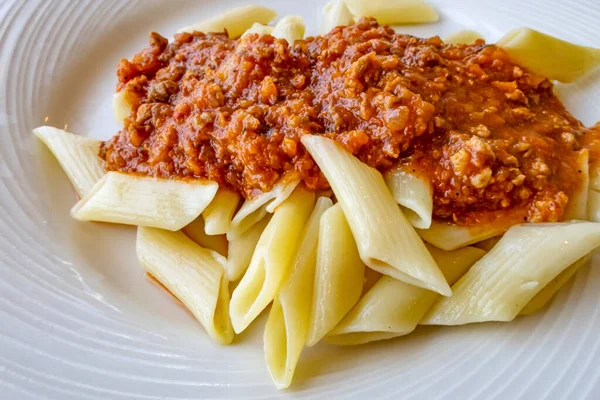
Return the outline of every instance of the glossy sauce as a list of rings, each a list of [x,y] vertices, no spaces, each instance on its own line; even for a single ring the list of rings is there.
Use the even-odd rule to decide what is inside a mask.
[[[253,34],[235,41],[222,34],[177,34],[173,43],[152,32],[149,46],[130,60],[122,60],[118,68],[119,90],[125,90],[134,110],[121,131],[100,149],[107,169],[171,178],[210,178],[248,197],[269,189],[282,178],[299,178],[311,190],[327,189],[329,185],[299,141],[303,134],[324,134],[338,141],[365,163],[383,172],[400,164],[430,178],[434,189],[434,218],[464,224],[482,223],[499,217],[530,221],[560,221],[570,195],[581,188],[582,179],[576,156],[592,134],[567,112],[554,94],[551,82],[512,63],[504,51],[481,40],[472,45],[446,45],[437,37],[422,39],[400,34],[369,19],[363,19],[353,26],[337,28],[325,36],[311,37],[288,46],[287,41]]]

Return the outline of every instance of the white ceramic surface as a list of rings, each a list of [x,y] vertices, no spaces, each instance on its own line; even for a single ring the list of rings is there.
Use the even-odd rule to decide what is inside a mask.
[[[0,0],[0,399],[126,399],[377,398],[406,399],[600,399],[600,261],[580,272],[570,289],[562,291],[548,311],[507,324],[492,323],[452,328],[425,328],[406,338],[353,348],[319,346],[304,353],[292,390],[277,393],[270,381],[263,359],[261,338],[263,318],[229,347],[216,347],[190,315],[144,277],[134,255],[134,228],[95,223],[76,223],[67,215],[76,197],[65,176],[47,150],[31,136],[31,129],[45,123],[97,138],[107,138],[116,132],[110,108],[117,62],[144,47],[151,29],[170,35],[177,29],[239,3],[235,1],[188,0]],[[466,28],[481,31],[488,40],[494,40],[509,29],[523,24],[577,42],[600,47],[600,3],[596,0],[432,0],[442,15],[439,24],[402,28],[404,32],[426,35],[447,33]],[[588,125],[600,118],[600,72],[577,84],[557,88],[569,108]],[[302,14],[311,34],[317,33],[319,11],[325,0],[281,1],[257,1],[285,13]]]

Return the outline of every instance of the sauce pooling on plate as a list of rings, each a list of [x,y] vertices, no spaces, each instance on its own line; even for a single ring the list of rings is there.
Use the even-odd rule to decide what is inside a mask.
[[[434,218],[464,224],[474,224],[490,218],[507,217],[533,222],[561,220],[570,195],[582,186],[582,173],[577,161],[586,128],[569,114],[554,94],[551,81],[515,65],[501,48],[478,41],[471,45],[446,45],[437,37],[423,39],[395,33],[390,27],[378,25],[373,19],[366,18],[351,26],[336,28],[327,35],[307,38],[288,45],[285,40],[253,34],[233,41],[224,34],[180,33],[172,43],[152,32],[149,46],[130,60],[122,60],[118,68],[119,90],[125,90],[133,109],[122,130],[100,148],[106,169],[170,178],[208,178],[247,197],[269,190],[281,179],[299,178],[311,190],[327,189],[329,185],[299,140],[305,134],[324,134],[339,142],[365,163],[383,172],[401,166],[427,177],[433,184]]]

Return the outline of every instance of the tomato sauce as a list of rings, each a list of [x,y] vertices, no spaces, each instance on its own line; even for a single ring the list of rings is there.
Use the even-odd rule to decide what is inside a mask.
[[[298,178],[311,190],[328,189],[328,183],[299,140],[305,134],[324,134],[339,142],[362,161],[382,172],[401,165],[429,177],[434,189],[434,218],[469,225],[500,215],[522,216],[525,221],[560,221],[571,194],[581,189],[581,168],[577,164],[577,152],[582,150],[587,129],[567,112],[553,92],[552,82],[513,63],[503,50],[480,40],[471,45],[449,45],[437,37],[423,39],[395,33],[390,27],[378,25],[374,19],[364,18],[353,26],[335,28],[328,35],[307,38],[290,45],[284,40],[253,34],[233,41],[226,33],[208,34],[197,32],[176,34],[173,43],[152,32],[149,46],[130,60],[122,60],[118,69],[118,90],[125,90],[134,110],[125,121],[124,129],[100,148],[106,169],[169,178],[209,178],[247,198],[270,189],[282,178]]]

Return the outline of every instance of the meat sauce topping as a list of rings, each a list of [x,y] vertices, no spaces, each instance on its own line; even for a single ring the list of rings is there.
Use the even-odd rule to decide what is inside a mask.
[[[233,41],[223,34],[177,33],[172,43],[157,33],[151,33],[149,46],[130,60],[122,60],[118,68],[118,90],[125,90],[127,100],[134,106],[131,115],[125,120],[124,129],[100,148],[106,169],[169,178],[209,178],[248,197],[270,189],[281,179],[301,179],[309,190],[328,189],[328,183],[299,140],[305,134],[323,134],[341,143],[363,162],[383,172],[396,167],[408,168],[429,178],[434,188],[434,218],[468,225],[503,216],[534,222],[561,220],[570,196],[582,187],[582,171],[578,158],[586,143],[580,139],[589,131],[567,112],[553,92],[552,82],[511,62],[504,50],[479,40],[472,45],[448,45],[438,37],[423,39],[397,33],[367,17],[352,26],[336,28],[327,35],[307,38],[290,46],[285,40],[253,34]]]

